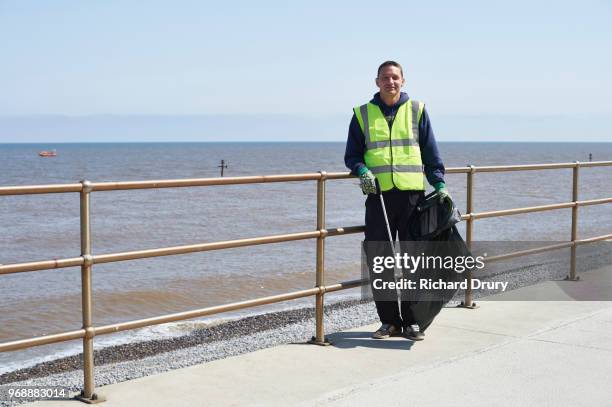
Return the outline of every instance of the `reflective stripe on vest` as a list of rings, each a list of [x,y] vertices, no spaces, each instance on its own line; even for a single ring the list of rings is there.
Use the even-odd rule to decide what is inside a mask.
[[[425,186],[419,142],[419,123],[424,107],[423,103],[409,99],[406,103],[400,105],[390,130],[387,122],[379,107],[371,103],[354,108],[354,111],[365,137],[366,145],[364,160],[366,165],[376,177],[383,192],[395,187],[401,190],[424,190]]]

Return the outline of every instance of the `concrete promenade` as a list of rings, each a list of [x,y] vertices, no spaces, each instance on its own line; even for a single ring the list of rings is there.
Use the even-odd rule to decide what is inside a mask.
[[[499,301],[481,301],[477,310],[445,308],[428,331],[425,341],[416,343],[403,338],[393,338],[382,341],[369,338],[377,324],[328,335],[334,346],[322,347],[304,344],[283,345],[204,364],[98,388],[107,400],[102,406],[272,406],[276,405],[327,406],[592,406],[612,406],[612,301],[571,301],[572,298],[612,298],[612,266],[581,274],[582,282],[548,282],[498,295]],[[80,406],[78,401],[53,401],[33,403],[38,406]],[[523,301],[524,299],[545,298],[549,301]]]

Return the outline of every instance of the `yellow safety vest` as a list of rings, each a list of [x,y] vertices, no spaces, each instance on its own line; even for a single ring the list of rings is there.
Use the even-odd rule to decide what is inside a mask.
[[[425,185],[419,140],[419,123],[424,107],[423,103],[410,99],[405,103],[400,105],[390,130],[387,122],[380,108],[376,105],[369,103],[353,108],[365,137],[366,151],[364,155],[365,165],[370,169],[377,179],[382,191],[387,191],[395,187],[400,190],[425,190]]]

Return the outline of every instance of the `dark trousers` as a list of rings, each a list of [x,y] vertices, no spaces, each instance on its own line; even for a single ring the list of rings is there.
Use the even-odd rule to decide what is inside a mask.
[[[383,193],[384,201],[393,240],[406,241],[411,240],[408,230],[408,220],[418,202],[424,195],[424,191],[406,191],[393,190]],[[375,300],[376,307],[381,323],[406,327],[415,323],[415,319],[411,309],[412,302],[401,299],[401,314],[397,299],[397,295],[394,291],[390,300],[388,292],[384,300]],[[370,242],[389,242],[389,237],[379,196],[371,194],[366,198],[365,225],[365,237],[366,245]],[[392,278],[393,270],[387,270],[387,279]],[[388,248],[386,255],[393,255]]]

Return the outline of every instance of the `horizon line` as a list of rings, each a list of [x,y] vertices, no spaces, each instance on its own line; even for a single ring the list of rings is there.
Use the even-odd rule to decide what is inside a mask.
[[[219,143],[234,144],[275,143],[280,144],[303,143],[311,144],[318,143],[341,143],[345,145],[346,141],[328,140],[260,140],[256,141],[236,140],[229,141],[213,140],[198,140],[158,141],[134,140],[132,141],[17,141],[7,141],[9,142],[0,141],[0,145],[4,145],[23,144],[27,145],[32,144],[168,144]],[[578,141],[573,141],[535,140],[498,140],[494,141],[484,140],[455,140],[451,141],[443,140],[437,140],[438,143],[489,143],[494,144],[545,143],[582,144],[607,144],[612,143],[612,141],[596,141],[592,140]]]

